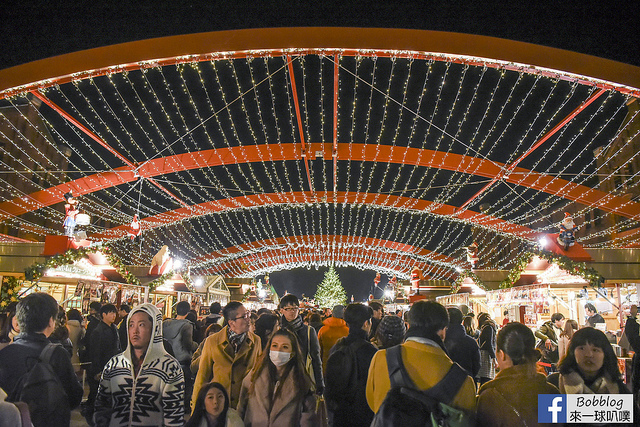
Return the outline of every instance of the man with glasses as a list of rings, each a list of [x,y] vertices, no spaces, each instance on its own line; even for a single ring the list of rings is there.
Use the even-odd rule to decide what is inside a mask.
[[[229,303],[223,310],[223,314],[226,326],[220,331],[209,336],[206,340],[202,350],[198,371],[193,389],[192,402],[192,408],[195,408],[196,400],[201,387],[205,384],[213,380],[222,384],[229,394],[230,406],[235,409],[237,405],[243,378],[251,371],[261,351],[261,343],[260,338],[249,330],[250,324],[250,312],[239,302],[234,301]]]
[[[317,335],[314,329],[310,326],[303,323],[302,317],[299,313],[299,300],[294,294],[286,294],[280,301],[281,324],[283,328],[287,328],[296,334],[305,366],[309,375],[314,382],[317,394],[322,394],[324,389],[324,384],[322,366],[322,360],[320,354],[320,347]]]

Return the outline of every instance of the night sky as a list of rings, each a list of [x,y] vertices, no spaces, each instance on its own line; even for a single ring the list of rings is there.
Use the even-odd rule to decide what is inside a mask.
[[[48,57],[81,50],[125,42],[180,34],[248,28],[311,26],[340,26],[423,29],[485,35],[549,46],[607,58],[640,66],[640,32],[637,28],[639,2],[619,2],[620,6],[610,6],[601,1],[563,2],[502,2],[468,1],[461,7],[438,1],[324,1],[309,6],[298,0],[260,2],[238,0],[222,2],[174,1],[137,1],[128,6],[126,2],[22,1],[3,1],[0,28],[2,44],[0,51],[0,69]],[[302,269],[271,273],[271,282],[280,295],[285,291],[312,296],[328,268],[307,270]],[[338,271],[349,298],[353,294],[356,300],[363,300],[371,291],[375,272],[341,267]],[[381,285],[385,285],[388,278],[383,275]],[[375,296],[379,298],[382,291],[378,290]]]

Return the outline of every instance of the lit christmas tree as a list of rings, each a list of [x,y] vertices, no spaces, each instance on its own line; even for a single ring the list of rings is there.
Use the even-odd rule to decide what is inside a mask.
[[[331,308],[339,304],[345,304],[347,300],[346,292],[341,283],[338,275],[334,268],[330,267],[328,271],[326,272],[323,280],[319,285],[315,295],[315,299],[319,306]]]

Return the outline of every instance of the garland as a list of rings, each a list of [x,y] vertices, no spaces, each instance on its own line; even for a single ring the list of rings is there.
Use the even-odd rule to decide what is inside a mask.
[[[33,265],[25,270],[25,279],[31,281],[37,281],[41,279],[47,269],[57,267],[74,263],[83,258],[91,254],[98,252],[102,252],[109,262],[124,279],[128,284],[136,286],[142,286],[140,280],[127,269],[125,264],[114,254],[112,249],[107,243],[100,247],[84,247],[76,249],[71,249],[62,254],[55,255],[43,263]],[[175,271],[171,270],[148,284],[149,290],[153,291],[158,287],[164,285],[166,281],[173,277]]]
[[[592,287],[601,287],[604,283],[604,277],[599,274],[594,268],[589,267],[583,262],[577,262],[564,255],[560,255],[547,251],[538,251],[534,250],[523,254],[519,256],[514,267],[509,273],[506,279],[500,283],[500,288],[504,289],[513,287],[520,277],[526,266],[530,263],[534,256],[544,259],[550,263],[555,263],[559,267],[573,275],[581,277],[589,282]]]
[[[18,293],[23,283],[15,277],[11,276],[6,276],[2,278],[2,282],[0,285],[0,310],[4,309],[11,303],[18,301]]]
[[[476,285],[485,291],[487,291],[481,279],[474,273],[470,270],[466,270],[462,271],[453,283],[452,282],[451,289],[451,294],[455,294],[460,290],[463,281],[468,277],[472,279]]]

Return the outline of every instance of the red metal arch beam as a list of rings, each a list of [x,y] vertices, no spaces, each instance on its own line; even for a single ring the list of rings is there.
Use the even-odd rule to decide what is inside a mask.
[[[356,144],[338,144],[338,160],[369,161],[384,159],[393,163],[442,169],[464,173],[472,170],[474,175],[492,179],[504,173],[506,164],[458,154],[422,149],[393,146]],[[170,156],[146,161],[138,171],[140,176],[147,178],[180,171],[239,163],[260,162],[269,159],[275,161],[298,160],[302,157],[299,144],[286,143],[278,145],[277,150],[267,144],[206,150]],[[605,192],[559,178],[517,167],[501,178],[506,182],[540,191],[629,218],[637,218],[640,214],[640,204]],[[131,182],[139,178],[133,170],[123,167],[109,172],[92,175],[8,201],[0,203],[0,220],[61,202],[63,198],[63,194],[72,189],[76,195],[86,194],[106,188]],[[316,147],[326,152],[332,148],[332,144],[308,144],[307,152],[311,154]]]
[[[241,258],[228,263],[222,264],[218,267],[214,268],[204,268],[202,271],[208,274],[218,274],[228,276],[240,276],[248,273],[253,275],[260,270],[273,267],[278,267],[279,269],[292,268],[296,265],[304,264],[310,262],[327,262],[328,258],[313,254],[306,256],[293,256],[286,259],[281,259],[285,256],[281,255],[275,254],[264,260],[259,260],[250,256]],[[371,256],[365,255],[337,261],[342,262],[349,263],[357,267],[372,269],[378,268],[396,272],[402,274],[409,274],[410,269],[400,270],[396,266],[374,259],[375,251],[371,250]],[[417,267],[424,271],[427,265],[408,259],[407,262],[407,267]],[[456,276],[452,273],[450,276],[446,276],[447,280],[452,280]],[[426,280],[432,276],[424,275]],[[259,267],[255,266],[259,261]],[[247,268],[243,268],[245,264]]]
[[[145,230],[167,225],[196,216],[205,215],[243,207],[251,207],[267,205],[307,203],[310,194],[303,192],[291,192],[289,193],[271,193],[243,196],[206,202],[186,208],[181,208],[154,216],[141,219]],[[373,204],[378,206],[403,207],[408,210],[423,211],[428,211],[436,215],[447,216],[453,216],[456,210],[454,206],[433,202],[426,200],[390,195],[381,200],[378,193],[329,192],[317,193],[320,198],[341,203],[355,204],[353,203]],[[488,215],[468,210],[457,214],[457,218],[503,233],[507,233],[531,240],[536,239],[536,233],[529,228],[515,224]],[[115,238],[125,236],[129,224],[115,227],[93,236],[95,238]]]
[[[277,28],[222,31],[158,38],[102,47],[58,56],[0,70],[0,98],[15,95],[22,92],[91,77],[172,64],[239,58],[293,54],[341,55],[348,56],[406,57],[446,61],[513,70],[575,81],[585,84],[614,89],[637,97],[640,86],[640,74],[635,66],[579,53],[532,44],[491,37],[458,33],[384,28],[355,28],[308,27],[304,28]]]
[[[246,274],[239,269],[241,265],[249,263],[270,263],[269,267],[287,263],[304,263],[313,260],[345,262],[350,262],[360,265],[366,264],[375,265],[404,274],[409,274],[411,268],[415,266],[425,270],[433,266],[427,262],[414,260],[410,255],[427,257],[436,262],[455,265],[457,260],[448,256],[431,251],[398,242],[373,238],[361,238],[353,236],[339,235],[308,235],[304,236],[291,236],[245,243],[208,254],[190,262],[196,269],[198,264],[204,263],[212,259],[229,256],[258,248],[267,247],[265,251],[226,261],[214,267],[201,267],[208,271],[234,271],[238,274]],[[391,254],[393,261],[380,256],[379,248],[387,248],[407,254]],[[319,254],[316,247],[304,247],[309,244],[314,245],[326,244],[326,248],[321,249],[323,253]],[[406,265],[406,270],[401,270],[397,268],[398,263]],[[274,262],[274,258],[285,259],[290,261]],[[351,253],[347,248],[353,248],[356,253]],[[281,250],[275,246],[285,246]]]

